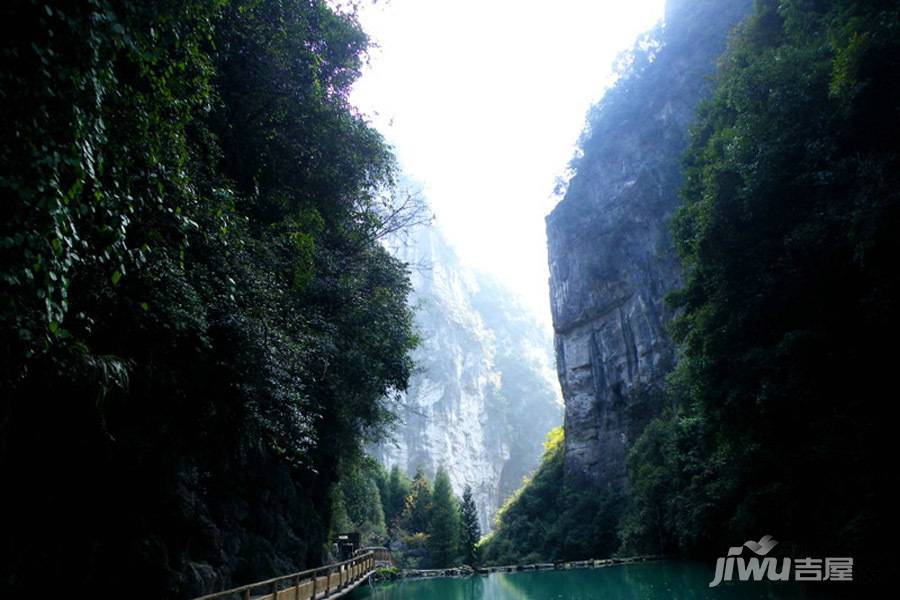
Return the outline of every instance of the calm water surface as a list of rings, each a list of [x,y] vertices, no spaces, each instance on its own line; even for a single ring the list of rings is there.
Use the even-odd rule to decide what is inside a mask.
[[[464,578],[441,578],[384,583],[371,587],[364,584],[350,595],[350,600],[523,600],[670,599],[718,598],[725,599],[773,599],[818,598],[822,589],[814,590],[786,582],[772,583],[725,583],[714,589],[707,587],[713,576],[713,565],[681,561],[659,561],[647,563],[600,568],[494,574]]]

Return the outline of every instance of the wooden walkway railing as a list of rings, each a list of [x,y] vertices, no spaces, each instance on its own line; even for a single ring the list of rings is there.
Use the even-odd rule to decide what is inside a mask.
[[[365,547],[358,550],[356,554],[357,556],[368,552],[373,552],[376,568],[387,566],[393,566],[393,562],[392,553],[390,549],[383,547]]]
[[[194,600],[320,600],[338,598],[346,594],[366,579],[375,571],[376,567],[391,562],[390,550],[383,548],[366,548],[356,556],[346,561],[283,576],[199,597]]]

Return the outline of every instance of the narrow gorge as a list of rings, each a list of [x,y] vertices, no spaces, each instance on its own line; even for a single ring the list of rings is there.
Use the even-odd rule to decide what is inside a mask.
[[[438,227],[420,227],[392,245],[394,254],[411,267],[413,291],[411,302],[415,310],[415,323],[420,342],[413,355],[416,366],[400,406],[399,423],[392,437],[373,449],[373,455],[389,468],[396,464],[411,477],[421,468],[431,479],[441,465],[448,469],[454,491],[461,496],[466,485],[472,488],[482,531],[488,531],[498,507],[538,465],[545,433],[561,423],[561,402],[553,368],[551,333],[501,283],[465,265],[446,241]]]
[[[189,600],[455,600],[890,597],[896,563],[897,505],[893,340],[900,338],[900,2],[861,0],[631,0],[627,3],[454,0],[182,0],[171,2],[8,0],[2,10],[8,31],[0,59],[0,468],[6,500],[0,514],[0,597],[53,596]]]
[[[485,545],[487,559],[495,563],[611,555],[620,548],[621,522],[630,502],[628,455],[637,438],[667,404],[667,378],[677,363],[677,350],[668,330],[675,312],[666,297],[682,286],[682,266],[671,235],[671,218],[681,203],[680,190],[683,183],[683,157],[699,103],[713,91],[717,62],[735,25],[751,12],[752,0],[669,0],[663,21],[644,35],[618,61],[618,79],[590,111],[563,197],[546,218],[550,278],[549,282],[557,371],[565,403],[564,430],[556,437],[532,483],[501,517],[501,528]],[[533,540],[530,554],[520,549],[523,540]]]

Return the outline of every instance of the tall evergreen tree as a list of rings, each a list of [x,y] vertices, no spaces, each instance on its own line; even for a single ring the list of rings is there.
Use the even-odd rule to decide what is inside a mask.
[[[428,532],[431,524],[432,498],[432,490],[430,482],[420,467],[416,472],[410,487],[410,491],[405,500],[405,504],[401,522],[402,527],[410,533]]]
[[[481,533],[476,506],[472,494],[471,487],[467,485],[464,490],[462,501],[460,508],[460,553],[465,564],[473,565],[477,563],[479,558],[476,546],[481,537]]]
[[[394,465],[391,469],[385,488],[386,492],[383,499],[384,505],[385,520],[389,528],[397,525],[397,521],[403,514],[407,496],[411,493],[411,482],[407,475],[401,471],[398,465]]]
[[[456,557],[456,552],[459,545],[460,521],[458,503],[454,495],[449,477],[446,471],[442,465],[436,473],[431,516],[431,526],[429,532],[429,549],[434,567],[446,567],[451,565]]]

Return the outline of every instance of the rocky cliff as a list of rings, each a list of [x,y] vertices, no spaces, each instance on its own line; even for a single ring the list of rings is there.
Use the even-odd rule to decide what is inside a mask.
[[[679,265],[668,234],[669,219],[678,202],[682,153],[686,145],[687,130],[700,99],[710,90],[709,79],[733,25],[750,10],[751,0],[670,0],[663,25],[637,42],[634,50],[624,58],[619,81],[592,111],[581,145],[582,155],[574,162],[575,173],[561,202],[547,218],[551,298],[558,372],[565,401],[565,472],[580,474],[622,490],[625,484],[625,459],[628,448],[650,418],[660,410],[662,384],[675,359],[665,326],[672,315],[664,300],[666,293],[679,285]]]
[[[441,463],[447,467],[455,493],[461,495],[466,484],[472,487],[482,528],[486,532],[498,507],[537,465],[546,433],[561,422],[562,407],[552,367],[552,341],[550,332],[541,327],[503,286],[463,265],[436,228],[420,228],[404,243],[394,243],[394,253],[411,266],[417,327],[421,342],[414,355],[417,370],[410,381],[393,441],[374,449],[373,454],[389,467],[397,463],[411,475],[421,466],[431,478]]]

